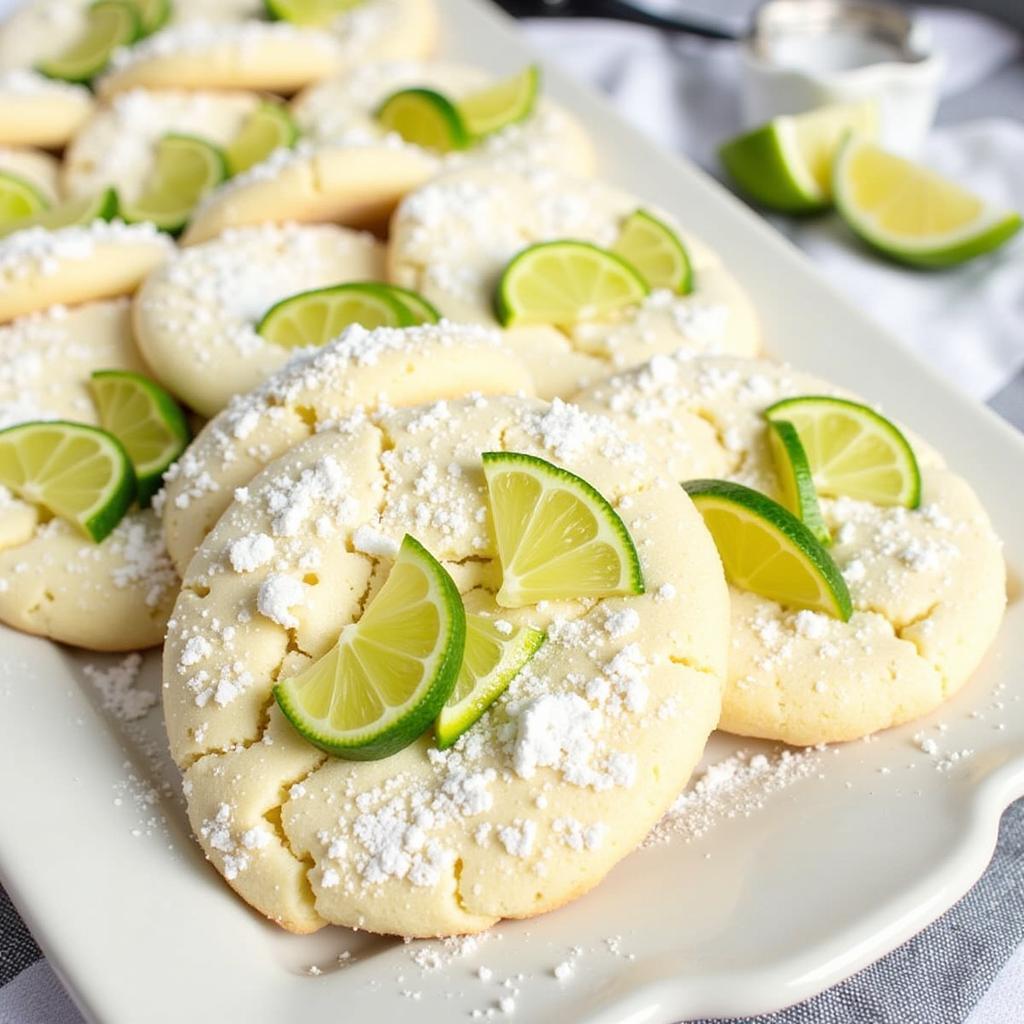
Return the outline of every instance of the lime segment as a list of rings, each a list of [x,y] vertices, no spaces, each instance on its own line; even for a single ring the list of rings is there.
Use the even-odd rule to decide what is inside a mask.
[[[471,137],[477,139],[501,130],[513,124],[522,122],[532,114],[540,88],[541,74],[538,66],[532,64],[519,73],[482,90],[468,95],[458,101],[457,108]]]
[[[172,4],[170,0],[130,0],[136,8],[139,15],[141,34],[146,37],[166,25],[170,17]]]
[[[49,77],[75,83],[88,83],[106,67],[113,52],[119,47],[129,45],[140,37],[142,27],[137,5],[126,0],[99,0],[88,8],[84,33],[64,53],[37,64],[37,71]]]
[[[395,93],[385,99],[376,112],[377,120],[385,130],[396,133],[407,142],[444,153],[466,148],[470,141],[468,129],[458,108],[446,96],[428,88],[409,88]]]
[[[778,117],[767,124],[728,141],[718,150],[723,165],[742,190],[754,200],[771,209],[794,213],[812,212],[827,207],[831,197],[832,166],[837,152],[846,136],[851,132],[871,137],[877,132],[877,111],[873,103],[828,106],[800,115]]]
[[[482,457],[491,508],[493,527],[503,578],[496,600],[502,607],[520,607],[541,601],[644,593],[644,582],[638,554],[626,526],[606,499],[585,480],[542,459],[530,455],[511,452],[485,452]]]
[[[481,615],[467,614],[465,649],[461,669],[455,685],[434,726],[439,749],[447,749],[482,716],[487,709],[505,690],[545,641],[546,633],[530,627],[514,627]]]
[[[386,285],[393,298],[405,306],[412,318],[412,322],[416,324],[437,324],[441,319],[441,314],[432,304],[417,292],[394,285]]]
[[[180,231],[186,224],[196,203],[207,193],[227,177],[227,167],[223,153],[218,147],[198,137],[184,134],[167,134],[158,142],[154,168],[141,194],[134,202],[122,204],[122,214],[127,222],[151,221],[161,229],[173,233]]]
[[[890,421],[865,405],[847,400],[825,396],[805,396],[783,400],[769,407],[764,414],[770,420],[786,420],[795,427],[809,463],[817,492],[829,496],[847,496],[883,505],[901,505],[914,509],[920,504],[921,490],[920,472],[912,447],[900,430]]]
[[[17,175],[8,172],[0,171],[0,229],[18,221],[22,221],[49,207],[50,203],[46,198],[32,183]]]
[[[323,345],[337,337],[350,325],[359,324],[367,328],[411,326],[416,322],[412,312],[392,291],[389,286],[372,282],[359,282],[326,287],[290,296],[271,307],[257,326],[257,333],[270,342],[289,348]]]
[[[392,755],[416,740],[434,721],[454,687],[462,661],[465,642],[465,615],[460,595],[444,568],[412,537],[406,536],[387,580],[357,622],[344,627],[335,646],[328,653],[296,675],[276,684],[273,694],[285,715],[309,742],[331,754],[351,760],[375,760]]]
[[[521,251],[507,265],[497,286],[496,311],[500,323],[505,327],[538,324],[569,327],[581,321],[606,319],[628,306],[641,302],[649,292],[647,284],[636,270],[618,255],[585,242],[567,240],[539,243]]]
[[[18,231],[33,227],[43,227],[49,230],[56,230],[67,227],[84,226],[98,220],[110,221],[118,214],[118,202],[115,189],[109,188],[95,196],[73,199],[39,211],[28,217],[0,224],[0,238]]]
[[[365,0],[264,0],[266,11],[271,19],[287,21],[305,27],[322,27],[327,25],[337,16],[359,5]]]
[[[683,485],[700,512],[714,540],[729,580],[738,587],[787,605],[823,612],[846,622],[852,614],[852,602],[845,582],[835,562],[806,526],[787,510],[763,494],[738,484],[720,480],[695,480]]]
[[[227,147],[224,155],[230,175],[236,175],[265,160],[271,153],[280,148],[289,148],[295,144],[299,134],[297,126],[283,103],[263,102],[246,118],[239,132]]]
[[[102,427],[121,442],[133,464],[136,477],[139,504],[146,507],[162,483],[163,474],[187,447],[191,435],[184,413],[169,393],[154,381],[141,374],[119,370],[98,370],[91,374],[91,387]]]
[[[103,430],[85,425],[61,421],[25,422],[0,431],[0,483],[26,501],[42,506],[53,514],[72,522],[94,541],[102,541],[119,523],[135,497],[135,478],[129,457],[118,440]]]
[[[639,208],[627,217],[612,250],[633,266],[652,289],[667,289],[678,294],[689,294],[692,290],[692,268],[686,248],[675,232],[662,221],[647,211]]]
[[[1018,212],[997,208],[928,169],[887,152],[873,143],[854,138],[843,147],[835,166],[835,194],[838,210],[852,230],[869,244],[895,260],[931,269],[957,265],[1000,247],[1021,229],[1022,219]]]
[[[817,540],[826,546],[831,543],[831,536],[820,510],[810,464],[796,429],[791,422],[783,420],[770,420],[768,424],[768,437],[779,485],[781,503],[807,526]]]

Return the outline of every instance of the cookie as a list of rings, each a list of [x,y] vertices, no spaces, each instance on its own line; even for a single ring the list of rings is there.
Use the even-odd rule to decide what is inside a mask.
[[[179,582],[164,548],[159,521],[151,510],[129,512],[108,538],[96,545],[63,518],[47,519],[38,506],[22,501],[0,486],[0,621],[21,630],[92,650],[115,651],[140,649],[160,644]],[[128,302],[120,300],[89,304],[70,311],[60,308],[25,317],[0,328],[0,428],[28,420],[60,418],[95,424],[98,418],[86,384],[94,368],[146,371],[132,343]]]
[[[58,148],[63,146],[87,119],[93,107],[92,94],[84,87],[55,81],[23,67],[0,72],[0,146],[36,146],[44,148]]]
[[[382,405],[401,406],[474,394],[530,393],[531,379],[517,357],[502,347],[497,333],[479,327],[444,324],[414,328],[367,330],[350,327],[339,340],[320,349],[302,351],[258,389],[231,402],[227,409],[208,423],[166,478],[163,514],[166,542],[175,563],[183,572],[201,541],[233,498],[266,464],[302,439],[338,419]]]
[[[291,294],[348,281],[379,280],[384,277],[384,249],[372,236],[328,225],[279,227],[266,225],[230,230],[217,239],[181,251],[149,276],[135,298],[134,320],[138,343],[146,360],[163,384],[194,410],[208,417],[217,414],[234,395],[253,389],[289,359],[295,351],[264,340],[255,329],[266,310]]]
[[[634,197],[599,181],[566,177],[543,169],[520,174],[469,168],[433,181],[405,198],[392,218],[389,252],[390,275],[393,282],[416,289],[453,320],[496,324],[493,303],[495,285],[509,260],[527,245],[557,239],[578,239],[605,246],[613,245],[625,217],[644,204]],[[533,371],[539,396],[566,395],[613,372],[648,360],[653,354],[684,348],[688,351],[754,355],[760,346],[759,328],[750,301],[720,260],[706,245],[682,231],[671,216],[658,212],[686,244],[695,273],[692,294],[678,297],[664,290],[655,291],[639,306],[614,323],[584,322],[564,332],[551,326],[519,327],[505,331],[507,343],[521,354]]]
[[[54,157],[38,150],[26,148],[11,148],[0,146],[0,172],[13,175],[29,183],[50,203],[56,201],[58,194],[58,177],[60,162]]]
[[[716,722],[727,643],[728,597],[714,545],[687,496],[618,422],[535,400],[497,397],[389,412],[308,437],[266,468],[226,511],[193,560],[172,618],[165,650],[165,710],[172,755],[184,771],[189,819],[206,856],[245,900],[287,929],[307,933],[329,923],[403,936],[442,936],[480,931],[507,917],[522,918],[546,912],[584,894],[640,842],[686,783]],[[470,609],[547,629],[548,641],[506,692],[450,751],[439,752],[428,735],[384,761],[358,762],[330,758],[301,739],[273,705],[271,684],[326,651],[390,571],[392,544],[408,530],[448,566]],[[499,580],[479,453],[501,448],[538,454],[584,476],[616,505],[640,552],[648,593],[637,597],[561,602],[507,612],[493,603]],[[260,612],[259,595],[272,573],[305,581],[290,630]]]
[[[731,587],[732,637],[721,727],[726,731],[801,745],[850,740],[923,716],[956,693],[967,682],[996,635],[1006,603],[1006,573],[999,542],[975,493],[926,442],[911,436],[923,480],[920,508],[884,507],[848,498],[820,498],[822,511],[833,538],[831,552],[849,587],[855,612],[847,624],[820,613],[788,609],[771,600]],[[577,398],[587,409],[612,409],[660,437],[664,452],[672,452],[672,419],[684,410],[712,423],[732,464],[726,476],[777,498],[778,484],[766,436],[763,411],[775,401],[801,395],[850,395],[815,377],[770,362],[682,356],[655,359],[647,366],[602,383]]]

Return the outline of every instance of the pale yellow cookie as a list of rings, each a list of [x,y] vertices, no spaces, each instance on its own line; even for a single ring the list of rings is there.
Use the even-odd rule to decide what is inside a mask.
[[[181,251],[150,275],[136,296],[134,316],[137,339],[144,357],[162,383],[188,405],[205,416],[215,416],[233,396],[251,390],[294,355],[294,351],[266,341],[254,329],[268,309],[283,298],[302,291],[350,281],[382,280],[384,276],[384,247],[371,236],[328,225],[280,227],[267,225],[229,230],[219,238]]]
[[[60,163],[55,157],[35,149],[23,148],[9,148],[0,146],[0,173],[13,175],[31,185],[50,203],[56,201],[58,193],[58,175]]]
[[[57,148],[63,146],[89,116],[93,106],[91,93],[84,87],[55,81],[23,67],[0,72],[0,145]]]
[[[316,84],[298,96],[292,104],[292,112],[305,137],[322,144],[364,143],[383,138],[385,134],[374,115],[384,99],[399,90],[420,86],[438,91],[455,102],[494,83],[495,77],[476,67],[448,62],[393,62],[365,64],[340,77]],[[534,111],[527,120],[496,133],[466,150],[446,155],[438,164],[439,169],[483,162],[509,169],[548,166],[567,173],[586,175],[594,174],[596,157],[589,137],[573,115],[559,105],[543,97],[543,84]]]
[[[911,437],[922,475],[922,499],[919,509],[888,508],[846,498],[821,499],[822,512],[834,539],[830,551],[848,584],[855,611],[848,624],[819,613],[786,609],[775,602],[732,587],[732,629],[729,674],[721,726],[726,731],[805,745],[854,739],[926,714],[963,687],[998,631],[1006,601],[1006,574],[1000,544],[974,492],[924,441]],[[604,382],[577,398],[582,404],[632,418],[659,441],[659,450],[672,457],[675,446],[672,424],[681,411],[699,415],[715,427],[731,466],[724,475],[777,498],[778,484],[766,437],[762,410],[787,396],[845,394],[816,377],[765,361],[680,356],[656,358],[647,366]]]
[[[504,267],[515,254],[531,244],[558,239],[578,239],[604,246],[613,246],[625,218],[645,203],[600,181],[566,177],[544,169],[519,174],[469,168],[433,181],[405,198],[392,218],[389,251],[390,274],[395,282],[420,291],[446,315],[456,320],[495,324],[494,291]],[[534,373],[538,395],[568,394],[613,372],[642,362],[655,354],[682,348],[690,351],[752,355],[760,348],[760,334],[754,310],[744,291],[709,247],[686,233],[666,213],[654,211],[673,227],[687,246],[694,269],[694,291],[685,297],[658,290],[614,323],[584,322],[565,332],[552,327],[514,328],[506,332],[507,343],[520,352]]]
[[[85,537],[75,526],[59,518],[47,518],[43,511],[0,486],[0,621],[19,629],[92,650],[132,650],[159,645],[177,588],[177,578],[164,547],[159,523],[152,511],[131,510],[108,538],[98,544]],[[87,386],[90,373],[96,369],[125,369],[145,372],[132,341],[128,303],[121,300],[89,304],[70,311],[60,308],[28,316],[0,328],[0,428],[29,420],[61,418],[96,425],[98,417]]]
[[[148,223],[128,225],[118,222],[97,221],[87,226],[64,228],[52,231],[39,227],[25,229],[0,239],[0,323],[59,304],[69,305],[132,293],[145,277],[174,251],[174,243]]]
[[[585,894],[640,842],[685,784],[716,721],[727,646],[728,597],[714,545],[685,493],[619,424],[560,403],[498,397],[390,412],[308,438],[265,469],[228,509],[193,561],[172,619],[165,651],[165,709],[172,755],[184,770],[189,819],[206,856],[245,900],[286,928],[303,933],[331,923],[405,936],[440,936],[480,931],[505,918],[530,918]],[[272,682],[324,653],[387,576],[395,544],[408,530],[448,566],[470,609],[547,629],[547,643],[499,700],[447,753],[437,751],[429,734],[391,758],[365,763],[330,758],[301,739],[273,705]],[[507,612],[493,603],[499,577],[479,454],[502,448],[535,454],[580,473],[615,504],[640,553],[648,592],[636,597],[561,602]],[[284,627],[260,595],[287,576],[298,588]]]
[[[167,474],[163,507],[165,538],[175,564],[184,572],[200,542],[232,500],[232,496],[273,459],[310,434],[343,417],[382,406],[401,406],[464,396],[468,394],[531,393],[531,378],[517,356],[502,347],[497,333],[479,327],[444,324],[405,329],[380,329],[370,332],[358,327],[349,328],[339,340],[321,349],[299,353],[260,388],[238,398],[207,424],[181,459]]]

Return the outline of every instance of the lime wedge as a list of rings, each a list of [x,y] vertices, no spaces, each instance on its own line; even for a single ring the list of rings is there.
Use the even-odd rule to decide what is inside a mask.
[[[42,506],[52,514],[73,522],[92,540],[100,542],[117,526],[135,497],[135,479],[129,456],[115,437],[98,428],[64,421],[25,422],[0,431],[0,483],[24,500]]]
[[[651,289],[667,289],[678,294],[689,294],[692,290],[693,278],[691,265],[687,251],[677,234],[662,221],[647,211],[639,208],[627,217],[612,250],[635,268]]]
[[[131,0],[138,12],[142,36],[150,35],[166,25],[169,20],[171,12],[171,0]]]
[[[441,314],[432,304],[417,292],[394,285],[386,285],[392,297],[405,306],[412,318],[412,322],[416,324],[437,324],[441,319]]]
[[[585,480],[538,457],[514,452],[484,452],[482,457],[497,548],[503,576],[496,602],[503,607],[519,607],[547,600],[638,594],[645,592],[640,559],[627,529],[608,501]]]
[[[224,153],[229,173],[236,175],[263,161],[278,148],[291,148],[298,139],[298,128],[284,104],[273,102],[262,102],[245,120],[239,132],[227,147]]]
[[[117,195],[114,189],[108,188],[96,195],[70,200],[39,211],[32,215],[15,221],[0,223],[0,238],[18,231],[33,227],[43,227],[49,230],[57,230],[61,228],[86,225],[98,220],[110,221],[117,216],[119,207]]]
[[[998,248],[1019,231],[1023,223],[1019,213],[994,206],[926,168],[889,153],[874,144],[854,138],[844,145],[836,163],[834,183],[837,208],[850,228],[869,245],[897,261],[926,268],[941,268],[956,265]]]
[[[424,88],[409,88],[395,93],[385,99],[376,112],[376,118],[385,130],[396,133],[407,142],[444,153],[466,148],[470,142],[469,132],[458,109],[450,100],[435,90]]]
[[[60,55],[38,63],[37,70],[48,77],[74,83],[88,83],[105,68],[114,50],[122,46],[128,46],[139,38],[142,28],[138,7],[127,0],[99,0],[88,8],[85,32]]]
[[[877,110],[873,103],[828,106],[800,115],[777,117],[767,124],[728,141],[718,151],[723,165],[741,189],[756,201],[769,208],[792,213],[813,212],[827,207],[831,197],[832,165],[845,136],[853,132],[872,138],[877,133]]]
[[[287,21],[305,27],[322,27],[329,24],[335,17],[359,5],[365,0],[264,0],[264,5],[270,19]]]
[[[406,535],[387,580],[357,622],[344,627],[335,646],[317,662],[273,687],[276,700],[297,731],[312,744],[338,757],[355,760],[375,760],[392,755],[416,740],[434,721],[455,685],[464,652],[466,625],[461,596],[447,572],[416,540]]]
[[[100,370],[91,373],[91,389],[99,414],[101,426],[120,441],[132,462],[137,482],[137,495],[140,506],[147,506],[162,483],[163,474],[187,447],[191,434],[183,411],[170,394],[157,383],[141,374],[119,370]]]
[[[844,580],[833,559],[805,525],[786,509],[763,494],[739,484],[721,480],[694,480],[683,485],[700,512],[715,542],[728,579],[736,586],[787,605],[823,612],[846,622],[852,614],[852,603]]]
[[[919,507],[921,495],[921,479],[916,457],[907,439],[893,423],[867,406],[847,400],[824,396],[805,396],[780,401],[764,411],[769,420],[786,420],[795,427],[809,463],[817,493],[829,496],[847,496],[883,505],[900,505],[910,508]]]
[[[12,223],[30,218],[35,214],[48,208],[50,204],[46,198],[33,184],[17,175],[0,170],[0,228],[5,227]]]
[[[487,88],[470,94],[458,101],[457,108],[472,139],[478,139],[525,120],[533,113],[540,87],[541,75],[538,65],[530,65],[522,71]]]
[[[778,479],[782,504],[806,525],[818,541],[827,546],[831,543],[831,536],[820,510],[811,468],[797,431],[793,424],[784,420],[768,420],[768,438]]]
[[[482,716],[487,709],[505,690],[545,641],[546,633],[530,627],[508,628],[503,632],[492,618],[467,613],[465,647],[462,664],[455,686],[434,725],[439,749],[447,749]]]
[[[394,294],[389,286],[372,282],[357,282],[325,287],[297,294],[284,299],[270,308],[257,326],[256,331],[268,341],[289,348],[323,345],[337,337],[350,325],[359,324],[367,328],[412,326],[416,321],[410,309]]]
[[[508,263],[498,283],[495,304],[498,320],[505,327],[539,324],[569,327],[580,321],[606,319],[630,305],[641,302],[649,292],[647,284],[636,270],[618,255],[585,242],[567,240],[540,243],[524,249]]]
[[[157,144],[155,166],[140,196],[132,203],[122,203],[122,215],[129,223],[150,221],[162,230],[172,233],[179,232],[186,224],[196,203],[206,194],[227,177],[227,167],[223,153],[218,147],[196,136],[172,133],[163,136]]]

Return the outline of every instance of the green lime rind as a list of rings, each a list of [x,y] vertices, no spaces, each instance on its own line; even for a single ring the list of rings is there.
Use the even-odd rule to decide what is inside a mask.
[[[456,105],[444,95],[432,89],[416,87],[394,92],[380,104],[375,112],[375,117],[382,127],[397,134],[409,143],[444,153],[465,149],[472,142],[470,134]]]
[[[639,555],[630,533],[619,515],[603,495],[586,480],[569,471],[536,456],[518,452],[492,451],[481,453],[485,477],[490,491],[492,477],[500,470],[512,467],[526,470],[539,479],[546,488],[556,485],[574,492],[594,514],[596,519],[610,529],[616,542],[615,546],[623,563],[624,573],[616,589],[595,593],[579,593],[571,595],[566,591],[550,597],[566,596],[595,596],[639,595],[645,593],[645,581]],[[509,602],[504,580],[495,601],[502,607],[517,607]],[[504,577],[508,553],[499,552]],[[496,514],[492,500],[492,516]]]
[[[642,301],[650,292],[650,287],[637,270],[619,255],[588,242],[573,240],[553,240],[532,245],[518,252],[506,266],[496,288],[494,303],[495,315],[503,327],[549,323],[558,326],[571,326],[578,319],[568,320],[559,314],[555,319],[549,319],[551,311],[541,314],[523,309],[512,294],[521,275],[529,270],[531,263],[550,254],[585,256],[598,264],[603,264],[602,271],[616,273],[631,286],[621,301],[602,310],[608,312]]]
[[[396,295],[391,286],[376,282],[349,282],[299,293],[279,301],[266,312],[256,327],[256,332],[270,342],[289,348],[322,345],[338,337],[345,328],[357,323],[369,329],[380,327],[406,327],[416,325],[416,317],[400,296]],[[310,314],[314,308],[323,308],[312,333],[298,323],[305,314]]]
[[[17,174],[0,170],[0,229],[30,218],[51,206],[49,199],[31,182]]]
[[[138,6],[128,0],[97,0],[87,10],[88,23],[85,35],[73,43],[64,53],[38,63],[35,68],[40,74],[58,80],[76,84],[88,84],[106,68],[112,54],[117,48],[130,45],[140,38],[143,31]]]
[[[781,504],[792,512],[806,525],[819,542],[826,546],[831,545],[831,534],[822,515],[810,465],[796,428],[788,420],[770,419],[767,425],[769,443],[779,483]]]
[[[490,641],[500,645],[501,655],[493,669],[484,676],[474,679],[467,666],[475,634],[490,626],[493,633],[493,619],[466,614],[466,650],[457,682],[435,722],[435,735],[438,748],[443,750],[449,748],[480,719],[543,645],[547,637],[545,632],[526,626],[518,628],[506,638],[491,636]]]
[[[113,188],[107,188],[95,196],[72,199],[44,209],[28,217],[0,225],[0,238],[24,230],[35,227],[42,227],[48,230],[58,230],[62,228],[86,225],[98,220],[111,221],[119,214],[119,204],[117,194]]]
[[[868,406],[852,400],[823,395],[807,395],[782,400],[765,409],[764,416],[769,420],[788,420],[796,428],[809,463],[818,494],[829,496],[847,496],[880,504],[899,505],[912,509],[918,508],[921,501],[922,485],[920,469],[913,448],[907,438],[895,424]],[[874,490],[859,490],[846,485],[839,489],[834,478],[829,476],[827,460],[819,453],[819,447],[812,432],[811,420],[817,416],[834,410],[839,410],[858,422],[862,429],[869,429],[882,437],[895,456],[900,469],[903,483],[900,489],[887,497]]]
[[[142,37],[148,36],[165,27],[171,17],[172,5],[171,0],[131,0],[138,11]]]
[[[541,68],[537,65],[530,65],[516,75],[463,97],[455,103],[472,142],[476,142],[490,135],[526,120],[533,114],[541,86]]]
[[[364,0],[334,0],[330,3],[320,0],[268,0],[264,0],[264,8],[269,20],[284,21],[305,27],[324,27],[340,14],[366,1]]]
[[[273,694],[282,711],[295,728],[308,742],[334,756],[357,761],[378,760],[395,754],[421,737],[436,719],[456,683],[462,663],[466,634],[465,610],[457,586],[442,565],[415,539],[406,534],[395,563],[414,562],[425,574],[436,596],[432,603],[438,614],[438,639],[425,664],[420,683],[404,704],[386,717],[382,726],[379,719],[369,726],[360,729],[342,730],[331,727],[321,719],[313,719],[301,706],[299,688],[323,660],[332,656],[337,647],[307,669],[275,685]],[[363,620],[371,615],[374,605],[388,600],[388,585],[395,569],[364,613]],[[358,622],[346,629],[358,630]],[[344,630],[338,644],[345,642]]]
[[[298,140],[300,132],[297,124],[283,103],[264,101],[245,119],[237,135],[223,150],[229,176],[240,174],[264,160],[277,149],[293,147]]]
[[[645,209],[639,208],[626,218],[611,251],[620,256],[634,267],[651,289],[667,289],[677,294],[686,295],[692,293],[694,281],[692,263],[685,245],[676,233],[663,221]],[[667,269],[658,265],[660,251],[662,260],[667,257],[670,265]]]
[[[394,298],[407,308],[415,324],[438,324],[442,318],[440,311],[419,293],[393,284],[387,285]]]
[[[148,507],[154,495],[162,485],[164,473],[180,456],[191,440],[191,432],[185,413],[170,393],[153,380],[137,372],[121,370],[96,370],[91,375],[91,388],[102,427],[120,440],[132,461],[137,483],[137,497],[140,507]],[[155,425],[147,438],[144,432],[146,423]],[[162,446],[156,451],[152,451],[154,440]],[[125,408],[125,404],[134,400],[135,408]]]
[[[748,589],[748,582],[737,569],[735,558],[738,553],[730,550],[725,538],[718,536],[708,516],[716,510],[726,511],[735,519],[746,519],[747,523],[769,534],[781,552],[785,550],[799,562],[810,579],[815,581],[818,593],[813,600],[801,600],[791,592],[769,592],[760,588],[753,592],[785,605],[792,605],[826,613],[845,622],[852,616],[853,608],[849,591],[837,564],[807,526],[781,505],[760,492],[733,482],[715,479],[700,479],[686,482],[682,485],[704,518],[719,551],[728,579],[742,589]]]
[[[25,422],[0,430],[0,483],[25,501],[44,505],[50,512],[75,524],[94,542],[100,542],[112,532],[125,515],[136,496],[136,482],[130,458],[118,439],[102,429],[69,421],[53,420]],[[46,469],[64,444],[84,441],[109,462],[110,471],[106,485],[98,490],[95,501],[86,507],[75,510],[66,503],[48,500],[40,492],[48,481],[26,474],[26,466],[39,459],[30,459],[21,447],[31,443],[38,449],[41,445],[45,452],[40,469]],[[73,471],[78,471],[90,456],[86,453],[77,459]],[[80,494],[83,488],[80,481],[73,489]]]

